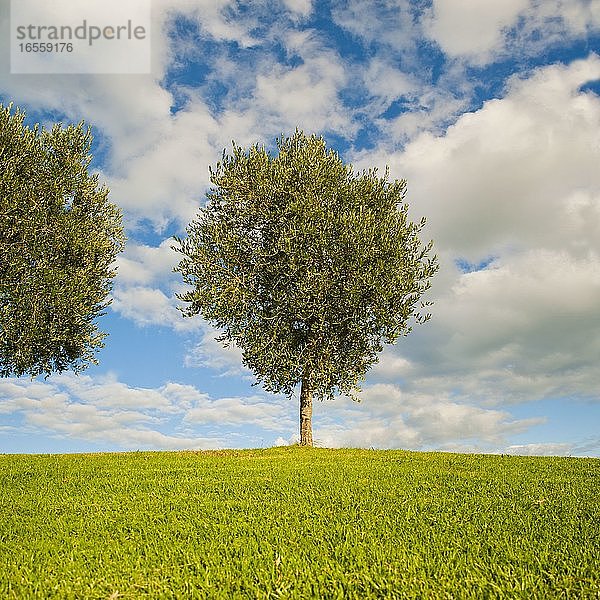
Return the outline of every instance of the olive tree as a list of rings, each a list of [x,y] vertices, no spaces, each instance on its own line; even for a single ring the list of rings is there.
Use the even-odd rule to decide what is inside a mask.
[[[102,347],[105,334],[98,330],[96,321],[108,304],[108,296],[115,273],[114,261],[124,242],[120,210],[108,201],[108,188],[98,184],[98,176],[89,172],[92,135],[84,124],[64,126],[58,124],[47,130],[36,124],[32,129],[24,125],[24,112],[0,105],[0,376],[41,375],[71,369],[77,372],[96,362],[95,354]]]
[[[329,399],[340,393],[354,397],[369,368],[376,362],[385,342],[390,344],[411,331],[411,322],[425,322],[430,316],[419,311],[429,303],[420,301],[438,267],[436,257],[431,255],[432,243],[423,244],[419,237],[426,220],[414,223],[409,220],[405,181],[388,181],[388,173],[379,178],[376,169],[355,173],[322,138],[296,131],[292,137],[278,139],[276,156],[257,145],[246,150],[234,143],[232,154],[226,154],[210,171],[212,186],[207,195],[207,202],[187,228],[187,238],[177,238],[173,248],[184,256],[176,268],[189,288],[179,296],[184,316],[200,315],[223,333],[217,339],[226,346],[233,343],[241,349],[244,362],[267,391],[291,395],[300,383],[300,445],[312,445],[312,398]]]

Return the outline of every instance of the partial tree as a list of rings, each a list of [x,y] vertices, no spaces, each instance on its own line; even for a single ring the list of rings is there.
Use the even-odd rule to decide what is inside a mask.
[[[243,352],[243,361],[267,391],[291,395],[300,383],[300,445],[312,445],[312,398],[329,399],[340,393],[354,397],[369,368],[376,362],[385,342],[390,344],[411,331],[411,322],[425,322],[431,315],[418,312],[430,302],[419,302],[438,266],[436,257],[431,255],[432,243],[425,245],[418,239],[426,220],[414,223],[409,220],[405,181],[388,181],[388,173],[379,178],[376,169],[355,173],[323,139],[297,131],[292,137],[278,139],[275,157],[258,144],[246,150],[236,145],[210,172],[213,186],[207,195],[207,203],[188,227],[186,239],[176,238],[175,250],[184,256],[176,269],[191,289],[179,295],[184,316],[199,315],[223,332],[217,339],[226,346],[234,342]]]
[[[105,334],[98,329],[96,321],[109,303],[108,297],[115,272],[114,263],[116,256],[123,248],[124,240],[120,210],[108,200],[109,189],[98,183],[98,176],[90,172],[92,134],[82,123],[65,127],[58,123],[49,131],[36,124],[32,129],[24,125],[24,112],[0,105],[0,376],[34,376],[71,369],[77,372],[96,362],[95,354],[103,345]]]

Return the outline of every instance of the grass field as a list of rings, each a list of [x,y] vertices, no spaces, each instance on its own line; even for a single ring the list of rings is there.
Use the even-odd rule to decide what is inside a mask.
[[[307,449],[293,447],[254,451],[101,454],[91,455],[0,455],[0,598],[369,598],[600,598],[600,459],[521,457],[387,451]]]

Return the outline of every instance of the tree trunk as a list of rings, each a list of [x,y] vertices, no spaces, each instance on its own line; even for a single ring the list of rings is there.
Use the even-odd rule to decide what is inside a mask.
[[[312,427],[312,389],[310,388],[309,377],[305,375],[302,380],[300,398],[300,446],[313,446]]]

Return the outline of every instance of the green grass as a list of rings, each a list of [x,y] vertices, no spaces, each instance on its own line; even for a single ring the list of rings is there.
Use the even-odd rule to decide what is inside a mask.
[[[255,451],[102,454],[92,455],[0,455],[0,598],[358,598],[600,598],[600,459],[536,458],[387,451],[307,449],[294,447]]]

